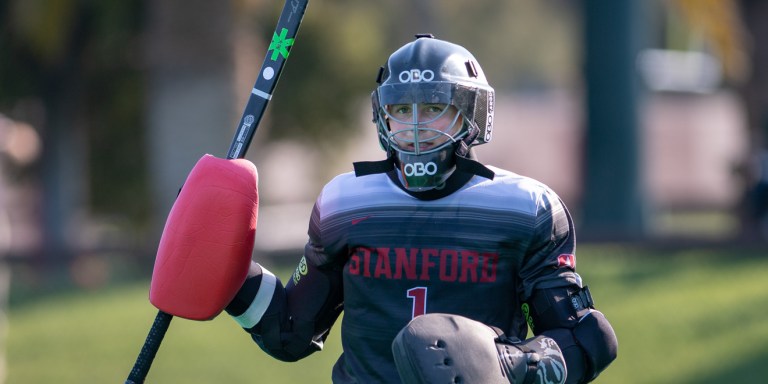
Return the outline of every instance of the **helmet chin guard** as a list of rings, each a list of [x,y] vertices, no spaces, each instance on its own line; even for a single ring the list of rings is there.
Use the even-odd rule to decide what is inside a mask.
[[[395,157],[395,163],[397,167],[398,176],[403,186],[410,191],[419,192],[436,188],[441,188],[456,169],[454,146],[450,145],[438,151],[419,155],[398,152]]]

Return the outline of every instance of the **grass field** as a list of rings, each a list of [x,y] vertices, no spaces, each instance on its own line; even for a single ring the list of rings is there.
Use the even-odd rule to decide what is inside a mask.
[[[768,251],[707,250],[703,249],[656,251],[609,246],[584,245],[579,248],[578,270],[591,290],[598,306],[612,322],[619,339],[619,359],[595,382],[602,383],[758,383],[768,377]],[[96,291],[65,292],[12,305],[7,346],[8,366],[8,383],[122,383],[130,370],[157,311],[147,300],[148,281],[117,285]],[[174,318],[147,380],[150,383],[316,383],[329,382],[331,368],[340,351],[337,332],[332,333],[325,350],[297,363],[281,363],[268,357],[225,315],[204,323]],[[285,279],[292,269],[284,268],[277,273]]]

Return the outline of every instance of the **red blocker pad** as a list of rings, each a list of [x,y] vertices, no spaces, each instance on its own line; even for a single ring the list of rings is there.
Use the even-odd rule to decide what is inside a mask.
[[[160,310],[172,315],[193,320],[210,320],[217,316],[232,299],[245,280],[250,264],[258,215],[257,168],[246,159],[227,160],[205,155],[197,163],[190,173],[169,214],[163,231],[155,261],[150,290],[150,302]]]

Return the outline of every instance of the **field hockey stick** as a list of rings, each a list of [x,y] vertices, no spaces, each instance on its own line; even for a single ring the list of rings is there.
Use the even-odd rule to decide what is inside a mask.
[[[287,0],[280,16],[260,72],[248,100],[240,121],[239,128],[234,137],[227,156],[228,159],[243,158],[250,144],[252,138],[270,100],[294,41],[308,4],[308,0]]]
[[[250,145],[253,136],[264,114],[294,42],[309,0],[288,0],[285,4],[279,18],[258,77],[253,87],[226,157],[228,159],[242,159]],[[179,309],[164,310],[158,302],[152,301],[154,305],[160,309],[125,384],[139,384],[144,382],[153,361],[173,317],[177,316],[195,320],[204,320],[213,315],[200,313],[183,307]],[[172,285],[173,281],[163,283]],[[206,303],[209,308],[212,303]],[[204,264],[201,268],[208,267]]]

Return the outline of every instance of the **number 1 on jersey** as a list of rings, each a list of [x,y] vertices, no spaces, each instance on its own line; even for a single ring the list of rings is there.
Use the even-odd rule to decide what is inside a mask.
[[[407,297],[412,299],[412,318],[422,315],[426,313],[427,297],[427,287],[415,287],[407,290]]]

